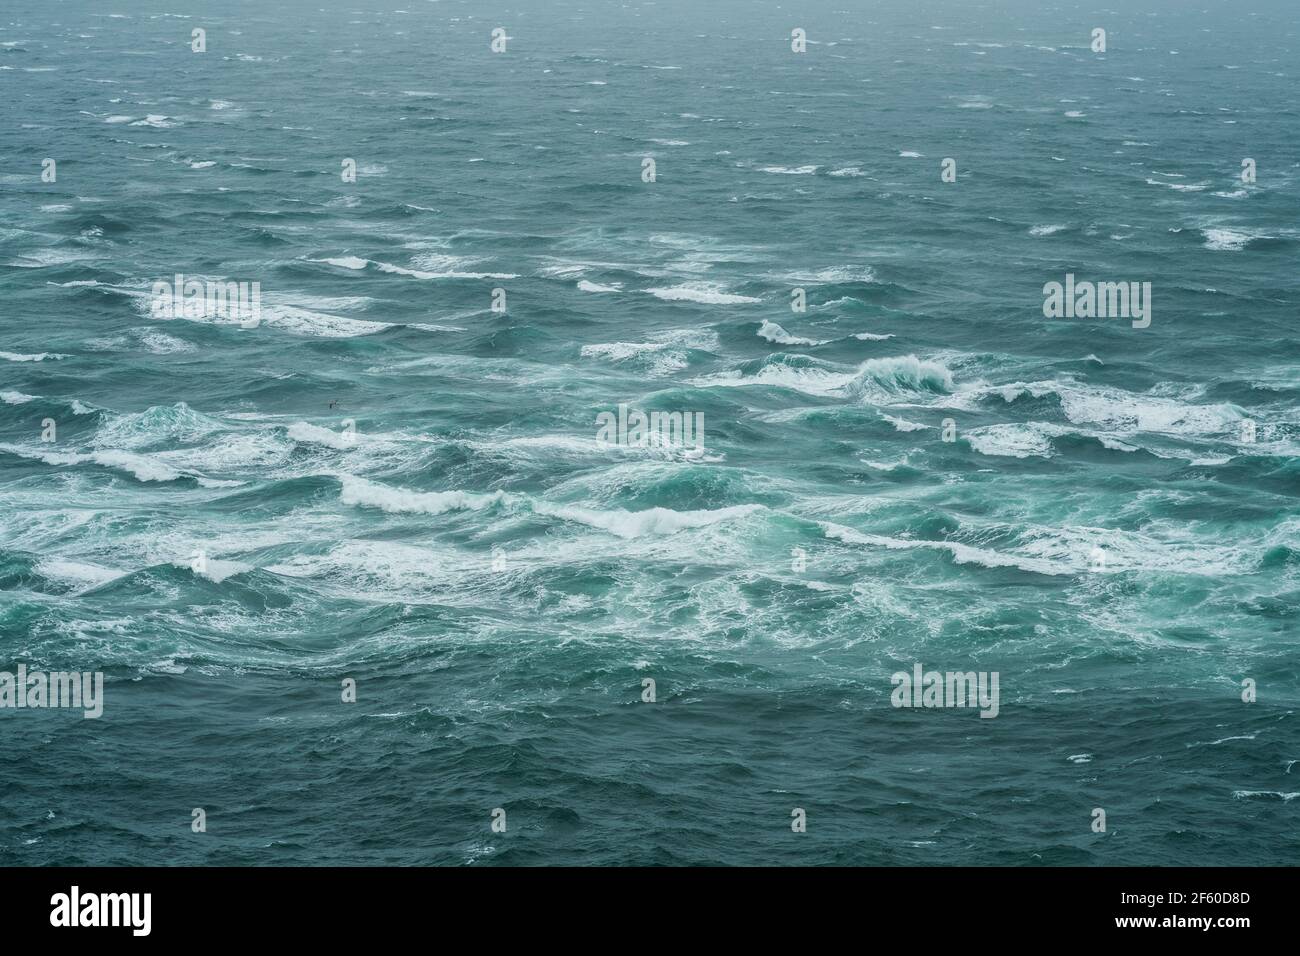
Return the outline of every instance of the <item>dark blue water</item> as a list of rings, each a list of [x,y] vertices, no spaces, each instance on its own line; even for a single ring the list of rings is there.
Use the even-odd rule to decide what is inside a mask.
[[[1130,5],[1119,11],[1060,4],[633,2],[96,3],[74,0],[0,13],[0,670],[104,672],[104,713],[0,707],[0,864],[1293,864],[1299,862],[1300,705],[1300,167],[1294,6]],[[998,709],[892,707],[892,673],[927,670],[999,674]],[[1145,318],[1047,318],[1044,285],[1078,281],[1151,283]],[[171,317],[155,309],[155,284],[258,283],[259,304]],[[702,441],[599,434],[620,408],[703,417]]]

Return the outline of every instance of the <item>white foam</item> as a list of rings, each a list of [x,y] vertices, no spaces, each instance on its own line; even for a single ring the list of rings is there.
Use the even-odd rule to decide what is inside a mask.
[[[88,563],[74,561],[62,558],[52,557],[42,559],[37,565],[35,571],[48,580],[69,584],[79,588],[96,587],[121,577],[128,572],[108,568]]]
[[[1027,382],[973,388],[959,393],[946,401],[947,407],[964,408],[976,407],[981,398],[997,394],[1010,403],[1027,394],[1035,398],[1055,394],[1065,415],[1073,424],[1102,426],[1109,434],[1094,436],[1114,439],[1142,432],[1195,437],[1219,437],[1236,434],[1244,413],[1231,404],[1195,404],[1157,395],[1136,393],[1109,386],[1091,386],[1067,380]]]
[[[1061,434],[1065,430],[1041,423],[1031,422],[988,425],[966,430],[964,436],[973,449],[984,455],[1023,458],[1034,456],[1048,458],[1052,456],[1050,437]]]
[[[1046,575],[1060,575],[1072,573],[1069,569],[1058,567],[1047,561],[1004,554],[955,542],[903,539],[862,533],[830,522],[819,522],[826,538],[854,545],[878,547],[894,550],[929,549],[948,552],[957,564],[975,564],[990,568],[1014,568]]]
[[[1237,800],[1267,798],[1278,799],[1284,802],[1289,802],[1300,797],[1300,792],[1264,791],[1257,791],[1237,790],[1232,793],[1233,798]]]
[[[468,267],[482,260],[471,257],[461,257],[430,253],[415,257],[415,262],[425,271],[417,272],[381,263],[375,265],[382,271],[395,272],[423,279],[460,278],[481,279],[518,279],[518,274],[510,273],[471,271]]]
[[[195,570],[191,561],[187,559],[177,560],[171,563],[174,567],[183,568],[191,571],[196,575],[207,579],[215,583],[219,583],[234,575],[254,570],[253,566],[239,562],[205,558],[203,570]]]
[[[601,343],[582,345],[580,353],[583,358],[604,358],[616,362],[638,357],[648,352],[658,352],[669,347],[663,343],[635,343],[618,342],[614,343]]]
[[[368,260],[358,257],[352,256],[329,258],[308,261],[318,262],[332,265],[341,268],[353,270],[362,270],[366,268]]]
[[[864,283],[872,283],[876,281],[876,274],[870,266],[855,266],[847,265],[823,268],[814,272],[800,271],[789,273],[780,277],[784,281],[791,281],[805,283],[823,283],[828,284],[857,282]]]
[[[204,487],[228,487],[242,484],[236,481],[224,481],[181,472],[154,456],[111,449],[99,450],[86,453],[37,451],[6,443],[0,445],[0,449],[30,459],[39,460],[50,465],[76,465],[90,463],[127,472],[142,482],[165,482],[188,478],[193,479]]]
[[[853,377],[845,386],[849,395],[866,400],[889,398],[901,392],[951,392],[954,388],[952,373],[941,361],[919,359],[915,354],[876,359],[869,359],[862,363]]]
[[[716,347],[716,334],[694,332],[684,339],[675,336],[671,333],[659,333],[660,341],[637,343],[622,342],[589,344],[581,347],[581,357],[601,359],[618,363],[637,361],[645,365],[651,374],[666,375],[687,367],[690,359],[685,349]]]
[[[1216,251],[1242,251],[1253,240],[1265,237],[1249,232],[1225,228],[1203,228],[1202,232],[1205,239],[1204,247]]]
[[[700,387],[731,387],[772,386],[790,389],[817,396],[830,396],[838,394],[853,378],[853,374],[841,371],[827,364],[795,366],[779,362],[773,362],[761,366],[753,375],[747,375],[738,370],[723,371],[692,380],[690,384]]]
[[[392,487],[347,474],[340,474],[341,487],[340,500],[345,504],[378,508],[386,512],[398,514],[407,513],[436,515],[459,510],[479,510],[507,503],[507,495],[503,492],[477,494],[460,491],[432,492],[418,492]]]
[[[794,336],[789,333],[781,326],[768,320],[763,320],[757,334],[768,341],[779,344],[787,345],[816,346],[826,344],[827,340],[816,340]]]
[[[1207,180],[1199,183],[1189,184],[1182,183],[1168,182],[1146,178],[1147,184],[1153,185],[1164,186],[1175,191],[1186,192],[1197,192],[1205,190],[1211,186],[1212,182]]]
[[[670,535],[688,529],[700,528],[746,516],[762,509],[760,505],[742,505],[713,510],[679,511],[658,507],[636,512],[620,511],[598,511],[570,505],[556,505],[538,501],[533,503],[533,510],[537,513],[580,523],[603,530],[622,538],[636,538],[648,535]]]
[[[4,359],[7,362],[44,362],[45,359],[65,359],[69,356],[59,354],[61,352],[0,352],[0,359]]]
[[[287,430],[288,437],[296,442],[322,445],[339,450],[353,450],[364,440],[363,436],[356,433],[338,432],[305,422],[300,421],[291,425]]]
[[[480,494],[461,491],[429,492],[413,492],[344,474],[339,476],[342,485],[341,500],[347,504],[376,507],[391,513],[441,514],[451,511],[480,511],[499,506],[510,511],[523,511],[585,525],[627,539],[653,535],[670,535],[685,530],[705,527],[745,516],[764,509],[759,505],[742,505],[719,509],[681,512],[663,508],[653,508],[642,511],[601,511],[570,504],[559,504],[503,492]]]
[[[312,301],[312,297],[301,293],[262,293],[259,311],[242,307],[240,302],[228,300],[217,303],[201,315],[184,314],[177,316],[153,312],[154,301],[150,293],[118,287],[110,287],[135,299],[137,308],[144,317],[159,321],[186,321],[216,325],[239,325],[246,333],[253,334],[261,327],[270,327],[296,334],[327,338],[342,338],[373,334],[392,328],[393,324],[341,317],[291,304],[300,301]],[[366,300],[355,297],[348,297],[337,301],[346,307]]]
[[[728,293],[720,290],[723,287],[701,284],[684,284],[678,286],[646,289],[645,292],[665,301],[686,301],[704,304],[737,304],[762,302],[760,298]]]
[[[176,337],[160,332],[149,330],[143,330],[139,336],[140,343],[150,354],[167,354],[191,352],[197,351],[197,347],[190,343]]]
[[[1234,431],[1244,416],[1235,406],[1224,404],[1197,405],[1149,395],[1141,395],[1110,387],[1060,385],[1055,389],[1065,414],[1072,422],[1098,424],[1113,430],[1203,436],[1220,435]]]
[[[896,430],[902,432],[908,432],[926,429],[928,426],[885,414],[882,413],[882,418],[892,424],[893,424]]]

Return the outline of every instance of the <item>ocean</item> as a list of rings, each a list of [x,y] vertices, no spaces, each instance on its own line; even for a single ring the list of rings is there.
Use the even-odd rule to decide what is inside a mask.
[[[1124,4],[677,0],[153,2],[71,0],[6,8],[0,20],[0,672],[0,865],[1271,865],[1300,863],[1300,332],[1300,125],[1294,4]],[[102,675],[102,711],[51,705],[56,674]]]

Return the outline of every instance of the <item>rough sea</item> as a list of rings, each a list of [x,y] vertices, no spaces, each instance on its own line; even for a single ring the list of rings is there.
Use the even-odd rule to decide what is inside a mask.
[[[332,0],[55,0],[4,6],[0,29],[0,671],[103,673],[102,717],[71,708],[0,706],[0,864],[560,864],[1239,865],[1300,863],[1300,311],[1300,23],[1294,3],[875,2]],[[998,707],[898,707],[894,675],[924,671],[998,675]],[[1071,279],[1145,293],[1142,317],[1049,316],[1046,287]],[[602,429],[621,409],[703,432]],[[257,295],[240,307],[206,293],[229,282]],[[190,282],[207,296],[172,309]]]

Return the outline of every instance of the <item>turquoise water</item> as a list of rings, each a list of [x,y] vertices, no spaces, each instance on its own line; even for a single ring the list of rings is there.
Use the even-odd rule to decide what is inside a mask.
[[[1200,10],[1146,3],[1114,13],[1058,5],[653,3],[114,3],[40,5],[0,16],[5,139],[0,175],[0,667],[105,672],[105,714],[0,709],[0,862],[7,864],[1282,864],[1299,862],[1300,704],[1300,336],[1300,194],[1294,8],[1284,3]],[[892,673],[924,669],[999,673],[1000,710],[892,708]],[[1044,317],[1044,284],[1079,280],[1151,282],[1150,321]],[[256,326],[229,307],[184,319],[153,312],[153,284],[176,276],[261,284]],[[703,414],[702,445],[599,443],[597,417],[619,409]],[[1088,49],[1093,27],[1107,29],[1107,52]]]

